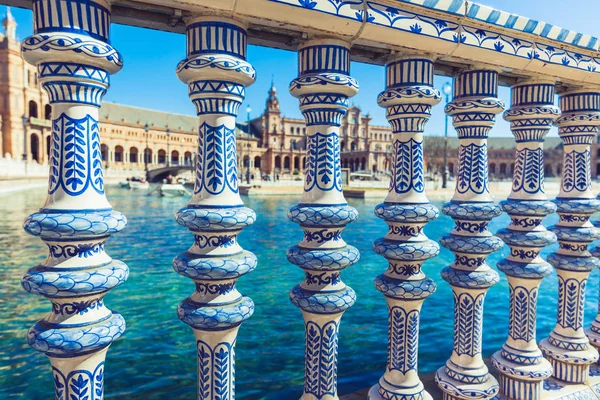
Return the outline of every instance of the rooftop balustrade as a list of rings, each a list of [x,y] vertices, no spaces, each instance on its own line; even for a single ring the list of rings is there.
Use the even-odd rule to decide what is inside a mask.
[[[600,127],[600,57],[597,38],[461,0],[253,0],[235,1],[167,0],[160,2],[87,0],[11,0],[7,3],[33,8],[34,33],[21,44],[24,58],[39,69],[39,80],[52,100],[50,174],[47,202],[24,222],[25,230],[48,244],[49,258],[28,270],[21,281],[26,291],[49,298],[53,310],[29,330],[29,345],[50,357],[56,399],[102,398],[106,351],[125,332],[125,319],[104,304],[105,293],[126,282],[128,265],[112,259],[104,249],[107,238],[125,228],[126,217],[112,209],[104,193],[98,110],[112,75],[122,69],[121,55],[110,44],[111,16],[116,22],[186,33],[186,45],[177,72],[198,112],[199,123],[194,195],[187,206],[177,212],[177,222],[191,231],[194,244],[173,259],[174,271],[195,282],[195,291],[178,306],[178,317],[193,329],[197,351],[199,399],[234,400],[235,366],[235,345],[242,323],[254,314],[254,302],[236,290],[236,281],[266,262],[239,245],[237,236],[259,216],[244,206],[238,186],[235,122],[246,89],[257,75],[245,51],[250,43],[298,51],[298,77],[290,83],[289,92],[297,98],[307,126],[307,157],[301,202],[287,216],[305,231],[299,244],[287,250],[287,259],[305,272],[305,280],[290,290],[290,298],[303,315],[306,339],[303,400],[338,400],[338,345],[342,314],[359,299],[341,277],[360,265],[359,251],[342,239],[342,229],[361,229],[357,212],[343,196],[339,135],[340,122],[359,87],[350,70],[351,60],[385,65],[386,84],[376,101],[385,108],[392,131],[393,162],[388,195],[374,211],[389,226],[383,238],[375,240],[372,248],[389,262],[387,270],[374,278],[376,289],[384,295],[389,312],[388,357],[385,371],[367,396],[374,400],[431,400],[418,375],[419,328],[421,307],[426,298],[435,297],[436,285],[422,270],[422,265],[439,253],[440,245],[424,236],[423,227],[440,213],[427,199],[424,180],[423,140],[426,124],[442,96],[433,83],[434,73],[454,76],[453,98],[443,111],[452,118],[459,142],[455,193],[442,209],[456,224],[439,243],[455,254],[455,261],[440,272],[454,294],[453,314],[438,317],[454,319],[453,348],[441,349],[436,380],[445,400],[506,398],[511,400],[586,399],[600,397],[600,378],[589,373],[598,362],[600,316],[587,329],[582,316],[589,273],[600,265],[598,249],[590,253],[587,246],[600,235],[589,219],[600,207],[590,186],[590,147]],[[511,254],[496,265],[510,285],[508,340],[491,359],[496,371],[490,371],[482,358],[484,299],[489,288],[504,278],[486,263],[486,257],[507,245]],[[510,124],[517,146],[511,196],[497,205],[488,186],[487,136],[501,112]],[[543,140],[553,124],[557,124],[565,153],[559,196],[551,202],[544,192]],[[538,345],[536,335],[536,306],[540,281],[555,270],[559,278],[556,329]],[[505,211],[511,218],[509,227],[491,233],[487,224]],[[498,85],[512,85],[512,100],[508,107],[498,97]],[[542,218],[556,211],[560,222],[546,230]],[[557,240],[560,248],[544,260],[539,251]]]

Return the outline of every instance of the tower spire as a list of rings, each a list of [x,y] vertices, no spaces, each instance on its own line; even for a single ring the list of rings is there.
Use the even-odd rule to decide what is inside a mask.
[[[6,10],[6,14],[4,19],[2,22],[4,28],[5,34],[6,37],[11,40],[16,40],[16,30],[17,24],[15,19],[11,12],[10,6],[9,8],[7,5]]]
[[[274,83],[274,73],[272,76],[271,82],[271,86],[268,93],[268,96],[266,104],[266,110],[269,111],[274,111],[279,112],[280,110],[279,105],[279,101],[277,97],[277,94],[276,89]]]

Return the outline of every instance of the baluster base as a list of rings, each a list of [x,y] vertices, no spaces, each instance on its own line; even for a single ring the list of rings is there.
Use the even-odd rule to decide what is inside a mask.
[[[492,399],[496,396],[499,390],[499,385],[497,381],[492,375],[487,372],[487,367],[484,366],[485,373],[476,377],[478,383],[468,383],[459,381],[449,376],[447,366],[442,366],[437,372],[435,378],[437,384],[444,393],[444,400],[462,400],[475,399],[479,400]]]
[[[368,400],[433,400],[433,397],[429,393],[425,391],[422,383],[420,381],[418,385],[410,387],[403,387],[392,385],[383,378],[381,378],[378,384],[371,387],[368,394]]]
[[[589,381],[589,373],[590,365],[596,362],[599,356],[597,350],[593,347],[587,344],[581,344],[573,343],[572,346],[577,348],[577,350],[568,350],[551,344],[552,336],[551,337],[543,340],[539,346],[545,356],[551,363],[553,370],[552,377],[560,381],[572,384],[581,384]]]
[[[498,379],[500,386],[500,394],[503,399],[512,400],[528,399],[529,400],[540,400],[543,388],[543,380],[549,378],[552,374],[552,367],[550,362],[543,358],[539,350],[529,353],[520,351],[516,354],[513,350],[509,353],[504,349],[493,354],[491,361],[498,372]],[[513,360],[507,359],[505,355]]]

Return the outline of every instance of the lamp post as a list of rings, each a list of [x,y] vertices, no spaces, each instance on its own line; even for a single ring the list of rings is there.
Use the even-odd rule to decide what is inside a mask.
[[[252,110],[249,104],[246,109],[247,115],[247,131],[246,142],[246,146],[248,149],[248,162],[246,165],[246,180],[247,184],[250,184],[250,151],[249,146],[250,148],[249,142],[251,130],[250,118],[250,114]],[[244,161],[242,158],[242,163],[244,163]]]
[[[448,123],[449,117],[447,113],[445,116],[444,147],[443,162],[442,187],[443,188],[447,188],[448,172],[449,174],[448,167],[447,153],[448,151]],[[452,86],[448,81],[443,85],[442,90],[445,96],[445,104],[447,105],[450,101],[450,95],[452,91]]]
[[[170,130],[168,126],[167,127],[166,131],[167,141],[167,167],[170,167],[171,162],[170,143]]]
[[[24,172],[26,176],[27,174],[27,163],[28,159],[27,154],[27,134],[28,118],[25,113],[22,115],[23,131],[23,152],[22,157],[24,164]]]
[[[144,160],[145,172],[147,178],[148,172],[148,161],[149,141],[149,126],[147,122],[144,127],[145,135],[145,140],[146,144],[144,154]]]

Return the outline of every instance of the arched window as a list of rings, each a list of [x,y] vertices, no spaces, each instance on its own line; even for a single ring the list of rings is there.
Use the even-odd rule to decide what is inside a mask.
[[[362,170],[366,170],[366,158],[363,157],[361,160],[361,168]]]
[[[51,120],[51,113],[52,109],[51,105],[47,104],[46,104],[44,108],[44,113],[46,121],[47,120]]]
[[[49,160],[50,157],[50,151],[51,139],[51,135],[47,135],[49,136],[46,136],[46,153]]]
[[[179,153],[177,150],[173,150],[171,153],[171,165],[178,165],[179,163]]]
[[[36,102],[32,100],[30,101],[29,102],[29,117],[38,118],[38,106]]]
[[[261,168],[261,158],[260,156],[256,156],[254,159],[254,167],[257,168]]]
[[[103,161],[107,161],[108,159],[108,146],[105,144],[101,144],[101,160]]]
[[[290,142],[290,146],[292,150],[295,150],[296,148],[296,140],[294,139],[293,138]]]
[[[496,165],[495,163],[491,163],[489,166],[489,173],[491,174],[495,174],[496,172]]]
[[[290,158],[289,156],[285,156],[284,159],[284,169],[289,170],[290,168]]]
[[[351,151],[355,151],[356,149],[356,144],[357,143],[353,142],[351,144]]]
[[[275,165],[276,170],[281,168],[281,160],[280,156],[276,156],[274,161]]]
[[[499,169],[500,167],[500,169],[499,173],[502,174],[506,174],[507,172],[507,165],[505,163],[501,163]]]
[[[300,168],[300,160],[298,156],[297,156],[295,157],[294,158],[294,170],[299,170]]]
[[[145,150],[145,163],[150,164],[154,163],[153,162],[153,153],[151,149],[147,148]]]
[[[119,145],[120,146],[116,146],[115,149],[114,158],[115,162],[123,162],[123,147]]]
[[[158,160],[157,160],[159,164],[165,164],[166,162],[166,151],[162,149],[161,148],[158,152],[157,157],[158,155]]]
[[[38,135],[34,133],[33,132],[30,136],[30,148],[32,159],[33,160],[37,162],[39,162],[39,155],[40,157],[39,146],[40,144]]]
[[[138,149],[135,147],[131,147],[129,151],[129,162],[132,163],[138,163]]]
[[[184,154],[184,161],[185,165],[192,165],[192,153],[188,151],[187,150]]]
[[[302,160],[302,165],[303,169],[306,169],[306,157],[303,157]]]
[[[245,168],[249,168],[250,161],[250,157],[247,155],[243,157],[243,167]]]
[[[448,170],[451,175],[455,174],[454,173],[454,165],[451,161],[448,165]]]

